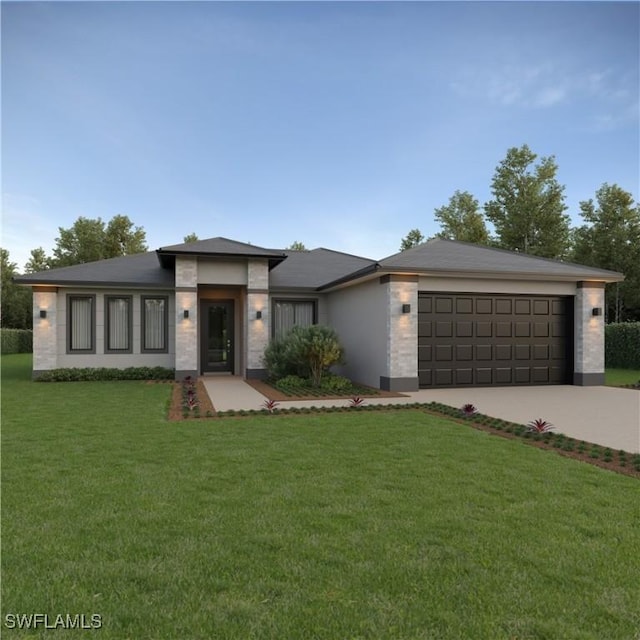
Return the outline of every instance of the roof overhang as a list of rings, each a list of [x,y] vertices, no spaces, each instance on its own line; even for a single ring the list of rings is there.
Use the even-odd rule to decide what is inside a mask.
[[[283,253],[279,254],[270,253],[261,254],[259,253],[251,254],[220,252],[182,251],[159,249],[155,250],[162,268],[173,268],[175,264],[175,260],[177,256],[234,260],[265,259],[268,261],[268,268],[271,270],[286,259],[287,255]]]

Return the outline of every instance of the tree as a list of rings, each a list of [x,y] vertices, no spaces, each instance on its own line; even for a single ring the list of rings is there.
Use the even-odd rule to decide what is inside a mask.
[[[607,317],[610,321],[640,320],[640,204],[635,204],[631,194],[615,184],[611,185],[604,183],[596,193],[596,203],[591,199],[580,202],[581,215],[588,224],[575,229],[573,233],[574,245],[572,259],[578,263],[621,272],[625,275],[625,282],[607,285],[606,295]]]
[[[495,228],[499,247],[549,258],[562,258],[566,256],[570,245],[569,216],[565,215],[564,188],[556,179],[557,167],[554,157],[542,157],[537,165],[532,165],[537,157],[526,144],[519,148],[510,148],[505,158],[496,169],[491,185],[494,198],[485,204],[485,215]]]
[[[436,235],[441,238],[486,245],[490,243],[490,237],[485,224],[484,218],[479,209],[479,203],[469,192],[456,190],[449,200],[449,204],[435,209],[434,216],[440,223],[442,231]]]
[[[53,250],[53,257],[49,259],[51,267],[58,267],[67,266],[138,253],[147,251],[145,230],[141,227],[135,227],[127,216],[116,215],[105,225],[101,218],[93,219],[79,217],[69,229],[59,228],[60,235],[56,240],[56,245]]]
[[[30,289],[16,285],[12,279],[17,273],[17,265],[10,261],[9,251],[0,247],[0,271],[1,283],[0,302],[0,324],[3,328],[26,329],[32,329],[32,295]]]
[[[286,248],[286,250],[297,251],[308,251],[308,250],[304,244],[304,243],[298,241],[294,241],[290,246]]]
[[[184,236],[183,241],[185,243],[191,243],[199,241],[199,237],[194,233],[187,234],[189,235]]]
[[[36,273],[51,268],[51,258],[48,257],[42,247],[39,247],[30,251],[31,256],[25,265],[25,273]]]
[[[401,241],[400,251],[404,251],[412,248],[424,242],[425,238],[418,228],[411,230]]]

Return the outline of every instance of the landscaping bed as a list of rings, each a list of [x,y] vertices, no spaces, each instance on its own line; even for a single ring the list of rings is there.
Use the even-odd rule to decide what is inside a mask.
[[[376,389],[362,385],[353,385],[349,391],[344,393],[332,393],[322,388],[315,389],[311,386],[306,386],[296,389],[291,388],[287,389],[279,388],[266,381],[251,379],[245,381],[256,390],[270,400],[276,401],[299,400],[332,399],[348,399],[355,396],[364,397],[406,397],[404,394]]]

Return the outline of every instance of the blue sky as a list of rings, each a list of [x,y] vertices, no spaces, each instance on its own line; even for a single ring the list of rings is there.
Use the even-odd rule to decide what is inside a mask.
[[[37,245],[51,251],[60,226],[69,227],[80,216],[108,219],[122,213],[145,228],[150,249],[182,241],[184,235],[195,231],[200,238],[224,236],[266,247],[285,247],[295,240],[375,258],[397,252],[401,238],[415,226],[428,236],[439,231],[432,214],[458,189],[471,191],[482,203],[489,199],[492,174],[508,148],[526,143],[540,156],[555,155],[573,223],[580,223],[578,202],[592,197],[603,182],[617,183],[639,199],[639,78],[640,7],[639,3],[526,2],[366,2],[344,3],[84,2],[2,3],[2,244],[21,268]]]

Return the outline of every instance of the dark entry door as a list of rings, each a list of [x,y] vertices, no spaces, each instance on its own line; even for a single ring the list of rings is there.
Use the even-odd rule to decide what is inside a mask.
[[[201,305],[202,313],[201,325],[202,329],[201,344],[201,372],[234,372],[234,337],[233,333],[234,321],[234,305],[232,301],[203,301]]]

